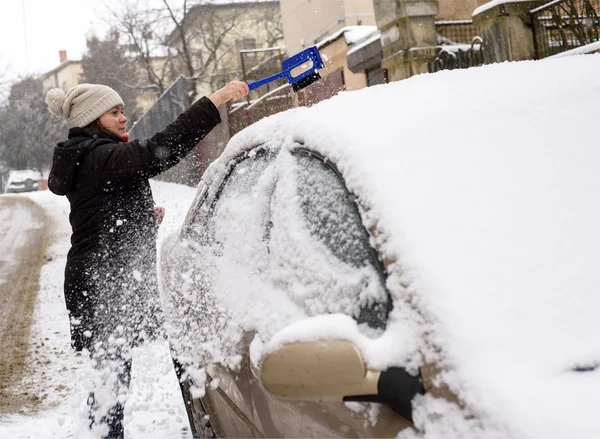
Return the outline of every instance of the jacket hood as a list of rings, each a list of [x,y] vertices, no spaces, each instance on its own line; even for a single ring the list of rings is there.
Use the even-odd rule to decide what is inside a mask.
[[[94,146],[98,138],[110,139],[108,141],[118,141],[119,139],[114,136],[95,128],[88,127],[84,128],[74,128],[69,130],[69,136],[68,140],[58,143],[54,150],[52,167],[48,179],[48,187],[55,195],[65,195],[70,191],[74,189],[74,183],[78,168],[83,161],[84,157]]]

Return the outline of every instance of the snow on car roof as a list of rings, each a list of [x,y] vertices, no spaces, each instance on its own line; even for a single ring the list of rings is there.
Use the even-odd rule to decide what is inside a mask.
[[[222,173],[229,159],[261,143],[274,148],[299,142],[335,161],[349,188],[362,203],[365,224],[382,232],[377,241],[385,257],[398,262],[391,267],[398,296],[410,296],[432,323],[430,341],[442,349],[445,365],[452,371],[445,378],[465,402],[514,434],[529,436],[597,436],[600,432],[600,420],[594,412],[600,405],[600,276],[600,135],[597,128],[600,117],[600,55],[589,55],[548,60],[498,64],[471,69],[416,76],[404,81],[341,94],[314,107],[295,109],[266,118],[234,136],[220,159],[204,174],[207,181]],[[385,356],[406,338],[400,331],[378,352],[363,345],[367,362],[373,366],[386,366]],[[301,324],[298,329],[288,328],[278,342],[318,337]],[[417,426],[430,413],[441,410],[433,398],[425,399],[416,416]],[[342,333],[333,318],[329,332],[320,317],[318,336]],[[390,319],[403,319],[399,303]],[[432,358],[436,355],[424,345],[419,348]],[[404,327],[389,325],[388,332]]]
[[[19,180],[24,180],[28,178],[34,179],[37,180],[42,178],[41,173],[37,171],[31,170],[14,170],[10,172],[9,179],[10,181]]]

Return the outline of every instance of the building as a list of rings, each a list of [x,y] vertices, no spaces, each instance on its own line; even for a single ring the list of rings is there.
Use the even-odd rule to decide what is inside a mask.
[[[470,20],[473,12],[476,8],[489,1],[490,0],[439,0],[439,11],[436,20]]]
[[[280,0],[285,44],[289,56],[305,48],[315,44],[345,27],[362,25],[371,26],[376,26],[373,4],[372,0]]]
[[[327,76],[337,71],[341,74],[341,80],[343,87],[338,88],[345,90],[355,90],[379,83],[383,83],[385,79],[383,75],[378,76],[367,74],[367,72],[354,72],[349,68],[348,59],[348,54],[357,46],[370,39],[373,35],[378,33],[376,26],[350,26],[344,27],[323,39],[316,44],[325,62],[325,68],[320,72],[322,76]]]
[[[43,85],[46,90],[53,88],[61,88],[65,91],[79,84],[83,72],[82,68],[82,64],[80,60],[68,60],[66,51],[62,50],[59,53],[59,58],[60,64],[52,70],[40,76]]]
[[[320,72],[322,76],[335,75],[326,81],[327,87],[314,87],[312,102],[324,99],[341,90],[353,90],[362,88],[372,84],[364,71],[354,72],[348,68],[347,54],[355,45],[360,44],[373,33],[377,31],[372,0],[280,0],[284,37],[288,57],[307,47],[317,45],[326,66]],[[382,76],[380,82],[384,81]]]
[[[375,75],[379,78],[382,74],[386,81],[403,79],[419,73],[425,73],[441,51],[464,50],[465,46],[470,46],[476,37],[481,35],[481,30],[471,21],[473,11],[489,0],[438,0],[434,1],[422,0],[391,2],[387,0],[373,0],[376,12],[378,31],[363,43],[353,48],[348,54],[348,65],[350,70],[357,73],[364,72],[369,76]]]

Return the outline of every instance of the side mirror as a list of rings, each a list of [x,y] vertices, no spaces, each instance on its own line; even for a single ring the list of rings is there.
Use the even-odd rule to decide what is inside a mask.
[[[393,367],[381,372],[367,369],[361,354],[354,344],[345,340],[331,340],[333,341],[305,342],[288,344],[269,354],[263,359],[260,369],[261,381],[266,390],[275,396],[292,400],[376,402],[386,404],[412,422],[412,400],[418,394],[425,393],[420,375],[412,375],[402,368]]]
[[[285,345],[278,350],[267,355],[263,360],[260,371],[262,385],[273,395],[284,398],[300,400],[333,401],[341,401],[348,395],[377,395],[377,385],[380,373],[366,370],[362,356],[354,344],[344,340],[335,340],[324,342],[304,342]]]

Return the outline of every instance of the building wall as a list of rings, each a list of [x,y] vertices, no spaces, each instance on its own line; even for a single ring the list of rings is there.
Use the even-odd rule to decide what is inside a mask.
[[[372,0],[280,0],[285,43],[288,55],[295,54],[304,48],[314,44],[324,37],[345,26],[361,24],[366,25],[376,25]]]
[[[474,10],[481,5],[488,2],[488,0],[439,0],[439,13],[435,20],[458,20],[471,19]]]
[[[82,66],[80,61],[66,61],[57,68],[47,73],[41,77],[42,82],[45,89],[56,88],[61,88],[66,91],[80,83],[80,78],[82,74]]]
[[[343,77],[346,90],[357,90],[367,86],[366,74],[362,73],[353,73],[348,67],[346,55],[350,47],[347,45],[343,36],[337,39],[337,40],[321,49],[320,52],[325,62],[325,68],[320,71],[321,76],[326,76],[342,67],[343,69]]]

